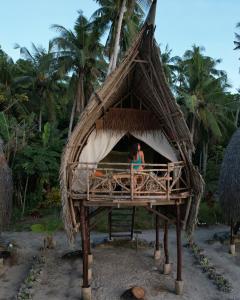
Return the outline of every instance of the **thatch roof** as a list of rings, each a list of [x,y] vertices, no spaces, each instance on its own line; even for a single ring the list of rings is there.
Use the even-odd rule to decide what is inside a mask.
[[[0,137],[0,233],[10,222],[10,221],[12,210],[12,200],[13,190],[12,173],[10,168],[9,168],[4,155],[3,150],[3,143]]]
[[[103,85],[100,89],[93,93],[87,106],[80,117],[79,121],[72,134],[65,148],[62,158],[60,178],[61,178],[61,190],[62,196],[63,212],[65,227],[70,237],[73,237],[73,225],[71,221],[71,209],[68,197],[68,164],[77,161],[89,135],[95,127],[95,122],[103,116],[113,106],[128,93],[130,86],[132,95],[152,111],[161,125],[162,130],[170,142],[178,149],[181,154],[181,158],[186,162],[189,172],[189,177],[188,179],[196,197],[192,202],[190,209],[188,230],[191,231],[195,222],[203,186],[201,176],[191,163],[191,154],[194,149],[190,133],[182,113],[167,83],[164,73],[161,61],[160,50],[154,38],[154,19],[156,7],[156,1],[154,1],[149,13],[149,16],[137,38],[121,63],[113,73],[108,77]]]
[[[224,157],[221,168],[219,183],[219,190],[220,204],[222,208],[223,215],[226,222],[230,222],[232,218],[234,222],[240,221],[240,129],[238,129],[233,135],[226,149]]]

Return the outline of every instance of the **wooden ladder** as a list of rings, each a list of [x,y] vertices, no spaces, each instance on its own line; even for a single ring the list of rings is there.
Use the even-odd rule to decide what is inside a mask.
[[[135,214],[136,208],[134,207],[130,207],[126,208],[114,208],[109,212],[108,219],[109,236],[109,240],[111,240],[114,238],[128,238],[133,239],[134,230]]]

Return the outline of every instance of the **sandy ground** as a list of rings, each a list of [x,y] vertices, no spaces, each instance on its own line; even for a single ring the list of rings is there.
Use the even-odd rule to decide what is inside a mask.
[[[233,284],[233,292],[229,294],[218,291],[216,287],[201,270],[195,261],[189,249],[183,247],[184,265],[183,276],[185,284],[183,296],[176,296],[174,292],[174,285],[176,273],[175,231],[170,229],[170,258],[173,265],[173,273],[167,276],[162,274],[163,261],[156,263],[153,259],[153,249],[149,248],[136,251],[128,248],[93,248],[94,261],[93,268],[93,279],[92,286],[93,300],[119,300],[122,293],[131,286],[138,285],[144,287],[146,291],[146,300],[159,300],[163,299],[170,300],[176,299],[203,300],[207,299],[212,300],[224,299],[229,300],[240,300],[240,252],[234,257],[228,254],[228,247],[217,242],[210,245],[205,240],[211,239],[214,233],[227,230],[229,228],[222,226],[207,228],[199,228],[195,234],[195,240],[205,251],[219,272],[223,274]],[[40,282],[34,287],[34,300],[42,300],[49,299],[53,300],[76,299],[81,299],[82,263],[80,259],[65,260],[61,259],[62,254],[70,250],[64,232],[58,232],[55,237],[57,244],[56,250],[49,250],[46,257],[46,261]],[[39,249],[43,243],[43,235],[29,232],[11,233],[3,233],[5,240],[14,241],[18,246],[18,263],[12,266],[6,265],[0,270],[0,300],[14,299],[21,284],[27,275],[32,262],[32,256],[39,254]],[[140,238],[150,241],[154,241],[154,231],[144,231]],[[95,242],[101,240],[106,234],[93,233],[91,239]],[[76,244],[81,244],[79,239]]]

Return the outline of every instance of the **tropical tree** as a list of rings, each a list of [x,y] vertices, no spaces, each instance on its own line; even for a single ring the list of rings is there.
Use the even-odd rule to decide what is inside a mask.
[[[3,146],[3,142],[0,136],[0,233],[1,235],[1,231],[10,223],[10,221],[12,210],[12,199],[13,191],[12,172],[10,168],[9,168],[6,160],[4,155]]]
[[[71,77],[69,86],[72,92],[74,90],[74,98],[70,120],[69,129],[69,137],[72,130],[74,119],[76,113],[80,114],[83,110],[87,103],[87,100],[95,88],[104,79],[106,66],[104,58],[103,49],[104,48],[100,41],[101,35],[99,28],[92,25],[83,15],[80,11],[73,31],[69,30],[60,25],[52,25],[52,28],[60,33],[59,37],[54,38],[52,42],[57,52],[57,56],[60,70],[66,74],[70,74]]]
[[[180,59],[180,57],[176,56],[172,56],[172,48],[171,50],[167,44],[164,50],[161,54],[161,59],[164,72],[167,80],[170,85],[174,88],[174,84],[177,79],[177,71],[179,70],[179,66],[177,66],[178,63]],[[160,45],[159,46],[160,48]]]
[[[101,29],[103,34],[107,34],[106,45],[105,43],[106,52],[110,61],[108,69],[108,74],[110,74],[116,67],[118,61],[119,51],[125,52],[130,45],[134,37],[139,30],[140,26],[142,23],[144,15],[144,11],[149,7],[152,1],[150,0],[95,0],[100,6],[100,8],[96,10],[92,17],[93,22]]]
[[[240,34],[236,33],[235,34],[235,39],[234,43],[235,47],[234,50],[240,50]],[[238,29],[240,29],[240,22],[239,22],[236,27]]]
[[[56,104],[60,95],[62,95],[64,91],[64,87],[62,81],[64,78],[62,74],[57,67],[57,62],[52,51],[52,43],[50,42],[47,50],[40,46],[38,47],[34,44],[32,44],[32,53],[25,47],[21,47],[17,44],[15,48],[19,48],[21,56],[25,59],[27,63],[19,62],[17,63],[21,68],[21,81],[24,82],[27,90],[30,91],[30,97],[32,100],[30,104],[32,109],[38,114],[38,126],[40,133],[42,130],[43,116],[43,112],[46,111],[47,117],[47,121],[55,123],[56,121]]]
[[[0,111],[3,111],[7,113],[16,113],[16,109],[23,112],[24,108],[21,104],[29,100],[26,94],[22,89],[21,78],[17,73],[17,67],[14,63],[12,59],[0,48]]]
[[[215,60],[210,57],[203,55],[203,48],[193,46],[193,49],[185,52],[183,59],[178,61],[180,68],[182,74],[178,77],[182,79],[177,88],[180,102],[181,103],[186,116],[194,143],[197,147],[201,147],[199,156],[202,173],[206,175],[206,168],[207,164],[209,143],[210,139],[220,140],[228,128],[233,125],[233,120],[229,120],[228,112],[230,111],[232,101],[228,97],[227,90],[228,86],[226,74],[222,71],[217,69],[216,67],[220,60]]]

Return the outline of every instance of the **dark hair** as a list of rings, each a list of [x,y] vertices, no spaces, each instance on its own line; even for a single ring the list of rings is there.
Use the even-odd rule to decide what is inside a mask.
[[[138,143],[136,143],[132,145],[130,152],[130,159],[132,159],[132,160],[137,156],[138,150]]]

